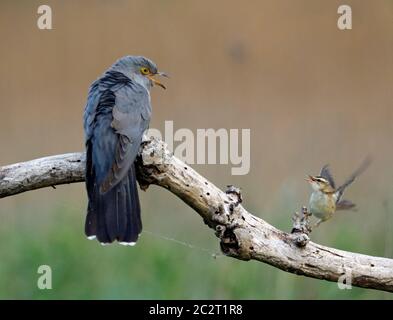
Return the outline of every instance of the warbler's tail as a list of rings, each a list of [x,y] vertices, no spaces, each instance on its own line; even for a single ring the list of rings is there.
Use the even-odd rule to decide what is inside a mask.
[[[349,200],[341,199],[336,205],[336,210],[356,210],[356,204],[355,204]]]

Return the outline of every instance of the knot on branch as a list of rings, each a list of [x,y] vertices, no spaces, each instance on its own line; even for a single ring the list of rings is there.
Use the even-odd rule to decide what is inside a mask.
[[[235,257],[242,260],[251,260],[250,251],[251,241],[248,233],[243,235],[244,231],[244,223],[245,219],[241,210],[236,210],[243,201],[240,189],[229,184],[226,194],[229,201],[224,201],[225,205],[221,204],[216,210],[213,210],[212,221],[218,224],[214,226],[215,234],[220,240],[220,246],[222,251],[225,255]]]
[[[227,187],[226,194],[230,196],[232,200],[234,200],[236,206],[241,203],[243,201],[241,193],[241,189],[236,187],[232,185],[227,185]]]
[[[238,188],[232,185],[228,185],[227,188],[226,193],[231,201],[231,202],[229,205],[229,213],[232,214],[237,206],[242,203],[243,199],[242,197],[240,188]]]
[[[221,250],[225,255],[237,258],[238,259],[247,261],[251,259],[251,252],[253,249],[251,243],[252,243],[248,233],[246,234],[242,228],[238,228],[239,225],[232,226],[216,225],[215,232],[216,236],[220,238],[220,246]]]
[[[139,154],[136,160],[136,165],[137,175],[138,181],[142,190],[146,190],[150,184],[154,184],[159,179],[159,175],[165,171],[170,163],[172,159],[173,155],[168,149],[166,143],[154,137],[149,137],[144,134],[142,141],[140,149]]]
[[[310,223],[309,216],[310,218],[311,214],[305,206],[303,206],[301,212],[302,213],[295,212],[295,213],[292,218],[293,222],[293,227],[291,231],[292,236],[292,240],[294,241],[296,245],[300,247],[304,247],[309,241],[310,240],[309,235],[311,233],[312,229]]]
[[[233,186],[229,184],[226,194],[228,196],[227,200],[223,203],[219,204],[218,208],[211,208],[210,212],[212,217],[212,221],[225,226],[232,229],[239,226],[239,218],[243,218],[240,213],[235,210],[239,205],[242,201],[242,197],[240,191],[240,189]]]
[[[169,151],[165,142],[161,140],[154,137],[148,138],[147,139],[145,135],[141,142],[140,154],[142,162],[144,166],[155,166],[159,168],[167,165],[171,162],[173,154]]]

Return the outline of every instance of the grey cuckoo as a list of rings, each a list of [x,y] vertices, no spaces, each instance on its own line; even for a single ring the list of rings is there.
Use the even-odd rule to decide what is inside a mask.
[[[140,208],[134,164],[142,139],[142,135],[149,125],[151,113],[150,95],[149,90],[154,84],[166,88],[158,81],[152,77],[165,74],[157,71],[156,65],[148,59],[140,56],[126,56],[116,62],[98,79],[91,85],[88,96],[84,114],[84,123],[86,154],[86,186],[88,197],[88,204],[85,228],[86,236],[90,239],[96,239],[103,244],[111,243],[116,240],[121,244],[134,246],[142,229]]]

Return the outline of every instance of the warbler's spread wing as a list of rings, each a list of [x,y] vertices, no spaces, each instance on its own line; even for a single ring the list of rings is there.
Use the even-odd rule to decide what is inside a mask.
[[[359,175],[365,171],[370,164],[371,162],[371,158],[369,157],[367,157],[362,163],[358,169],[354,172],[352,174],[341,186],[337,188],[338,200],[340,199],[346,187],[348,187]]]
[[[335,189],[335,183],[332,175],[329,169],[329,167],[330,166],[326,165],[321,169],[320,176],[322,177],[329,181],[330,184],[333,189]]]

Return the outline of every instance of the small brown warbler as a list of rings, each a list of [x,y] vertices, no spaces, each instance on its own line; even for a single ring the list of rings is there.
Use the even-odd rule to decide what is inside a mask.
[[[368,157],[361,165],[340,187],[336,188],[332,174],[330,172],[328,165],[325,165],[318,176],[308,176],[307,180],[310,184],[313,190],[309,202],[310,213],[319,219],[313,227],[317,227],[320,223],[329,220],[337,210],[347,210],[354,209],[356,205],[349,200],[341,199],[344,191],[355,179],[358,176],[368,167],[371,161]]]

